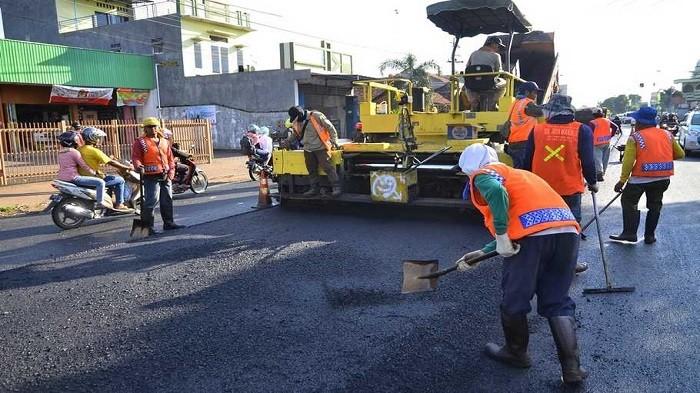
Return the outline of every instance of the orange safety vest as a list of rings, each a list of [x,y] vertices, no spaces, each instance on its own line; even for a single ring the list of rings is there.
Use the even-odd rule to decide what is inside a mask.
[[[632,176],[647,177],[666,177],[674,175],[673,150],[673,137],[671,133],[665,130],[655,127],[651,127],[635,132],[631,135],[636,144],[636,160],[632,172]]]
[[[592,122],[595,126],[593,135],[594,145],[597,146],[610,144],[609,143],[612,137],[611,133],[612,129],[609,120],[601,117],[602,118],[595,118]]]
[[[330,151],[332,147],[330,140],[331,139],[330,132],[314,117],[312,113],[309,113],[309,119],[313,127],[316,131],[321,141],[325,146],[328,151]]]
[[[496,233],[493,222],[493,215],[487,203],[479,193],[474,184],[475,177],[479,175],[487,175],[496,178],[506,189],[509,201],[507,234],[511,239],[516,240],[541,231],[554,228],[571,226],[581,230],[572,212],[564,201],[546,182],[536,175],[530,172],[509,167],[499,163],[494,163],[477,170],[471,177],[470,189],[472,202],[483,215],[485,226],[495,238]]]
[[[560,195],[566,196],[584,192],[584,183],[582,173],[582,167],[578,151],[580,122],[572,122],[567,124],[538,124],[534,130],[534,152],[531,171],[543,179]]]
[[[142,163],[144,167],[144,173],[148,175],[160,175],[169,170],[168,164],[167,149],[171,149],[168,141],[160,138],[158,143],[154,142],[152,138],[146,137],[138,138],[143,154]]]
[[[514,106],[510,116],[510,134],[508,140],[509,143],[523,142],[527,140],[531,131],[537,123],[537,118],[529,116],[525,113],[525,109],[533,100],[526,97],[517,101],[513,104]]]

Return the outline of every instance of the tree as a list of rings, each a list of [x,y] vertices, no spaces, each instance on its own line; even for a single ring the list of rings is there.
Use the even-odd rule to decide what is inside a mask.
[[[629,110],[638,110],[641,105],[641,103],[642,97],[638,95],[634,94],[630,94],[628,97],[629,105]]]
[[[440,74],[440,66],[432,60],[427,61],[419,64],[416,56],[410,53],[408,53],[405,57],[398,59],[390,59],[381,63],[379,67],[380,72],[383,76],[385,70],[389,69],[394,70],[398,70],[400,75],[412,81],[417,87],[430,87],[429,70],[435,70],[439,76]]]
[[[619,95],[615,97],[610,97],[599,103],[599,106],[603,107],[607,107],[609,109],[614,113],[622,113],[628,111],[630,106],[630,100],[628,96],[624,95]]]

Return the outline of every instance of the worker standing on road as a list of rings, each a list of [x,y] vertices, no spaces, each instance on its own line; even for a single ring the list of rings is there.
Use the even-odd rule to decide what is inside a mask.
[[[495,150],[482,144],[474,144],[465,149],[459,159],[460,169],[470,177],[470,194],[472,203],[484,216],[484,224],[496,239],[481,250],[464,255],[464,260],[475,258],[494,249],[503,257],[501,319],[505,340],[504,347],[489,342],[485,348],[486,354],[493,359],[514,367],[527,368],[531,366],[531,360],[527,352],[529,337],[527,315],[531,310],[530,301],[536,293],[538,313],[548,319],[561,364],[563,381],[568,384],[579,383],[588,376],[587,372],[581,367],[576,335],[574,313],[576,303],[567,295],[573,279],[579,244],[579,227],[570,209],[558,194],[541,178],[527,171],[511,168],[499,162]],[[466,269],[466,262],[460,262],[460,270]]]
[[[310,189],[302,195],[309,198],[320,193],[318,168],[321,167],[327,175],[332,187],[332,196],[337,197],[342,193],[339,179],[336,169],[331,160],[331,151],[338,148],[337,141],[337,130],[324,114],[318,111],[309,111],[300,106],[295,106],[288,109],[289,119],[292,124],[294,132],[290,136],[288,141],[291,146],[293,138],[301,141],[303,145],[305,162],[309,175]]]
[[[602,182],[608,165],[610,150],[610,141],[614,135],[620,131],[617,125],[606,118],[603,109],[598,107],[593,109],[593,115],[594,119],[590,122],[594,128],[593,131],[594,147],[596,171],[597,180]]]
[[[577,222],[581,223],[581,197],[585,187],[584,178],[591,192],[598,192],[598,187],[596,183],[595,168],[593,153],[593,135],[590,127],[574,120],[575,109],[571,105],[571,97],[557,94],[553,96],[543,108],[547,123],[536,125],[529,137],[526,145],[523,169],[531,171],[546,181],[562,198],[570,208]],[[584,263],[577,263],[575,271],[579,273],[587,270],[588,266]]]
[[[154,226],[154,211],[156,204],[160,203],[160,212],[163,222],[163,230],[169,230],[178,229],[184,226],[174,223],[174,216],[172,194],[172,183],[176,169],[169,141],[165,139],[160,128],[160,122],[156,117],[145,118],[143,123],[144,135],[136,139],[132,146],[132,161],[135,168],[143,170],[144,178],[144,203],[142,216],[149,225],[149,232],[152,234],[156,233]]]
[[[659,219],[663,203],[663,195],[670,185],[670,178],[674,173],[674,165],[673,160],[682,159],[685,155],[683,150],[671,133],[656,126],[656,109],[649,107],[643,107],[629,115],[636,120],[635,130],[629,137],[625,147],[623,163],[619,182],[615,186],[615,192],[622,192],[621,200],[623,219],[623,232],[619,235],[610,235],[611,239],[620,241],[637,242],[637,231],[640,221],[640,212],[637,207],[642,194],[646,194],[647,206],[648,211],[646,215],[644,241],[646,245],[656,243],[655,232]]]
[[[530,81],[525,83],[520,86],[516,100],[511,108],[509,117],[510,125],[510,131],[508,137],[507,153],[512,157],[514,168],[523,169],[523,165],[526,143],[531,132],[537,124],[537,117],[543,116],[542,108],[536,104],[538,93],[542,91],[535,82]]]

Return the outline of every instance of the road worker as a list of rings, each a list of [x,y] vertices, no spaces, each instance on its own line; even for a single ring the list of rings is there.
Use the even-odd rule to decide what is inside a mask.
[[[590,191],[597,192],[596,175],[593,154],[593,135],[590,126],[574,121],[575,110],[571,105],[571,97],[557,94],[553,96],[548,103],[543,106],[546,123],[536,125],[528,139],[525,151],[524,169],[532,171],[546,181],[562,198],[570,208],[577,222],[581,223],[581,197],[585,187],[584,178]],[[585,271],[588,266],[584,263],[577,263],[576,268],[577,273]]]
[[[320,191],[318,168],[321,167],[327,175],[332,188],[332,196],[336,197],[341,195],[341,184],[336,169],[331,160],[331,151],[337,149],[337,130],[324,114],[318,111],[305,110],[301,105],[289,108],[288,115],[294,131],[289,137],[288,144],[292,145],[295,139],[303,144],[305,162],[309,175],[309,190],[302,195],[306,197],[312,197],[318,195]]]
[[[542,91],[536,83],[531,81],[523,84],[519,87],[518,94],[509,114],[510,128],[508,139],[507,153],[511,156],[515,168],[522,169],[525,151],[526,141],[537,123],[537,118],[543,115],[542,108],[536,104],[538,93]]]
[[[174,222],[174,216],[172,194],[172,181],[175,175],[176,166],[169,141],[163,137],[160,122],[157,118],[149,117],[143,121],[144,135],[136,139],[132,146],[132,164],[143,173],[144,195],[144,203],[142,216],[149,226],[150,235],[156,233],[154,226],[154,211],[156,204],[160,203],[160,212],[163,222],[163,229],[168,231],[184,227]]]
[[[674,173],[674,165],[673,160],[682,159],[685,155],[683,150],[671,133],[656,126],[657,111],[651,107],[643,107],[629,115],[636,120],[634,130],[626,144],[619,183],[615,185],[615,192],[622,192],[621,200],[623,219],[623,232],[619,235],[611,235],[610,238],[618,241],[637,242],[637,232],[640,221],[640,212],[638,208],[638,203],[643,193],[646,195],[647,212],[645,222],[644,244],[652,244],[656,242],[655,231],[658,224],[663,203],[663,195],[670,185],[670,178]]]
[[[596,172],[597,180],[602,182],[608,165],[610,150],[610,141],[614,135],[618,133],[620,130],[618,126],[605,117],[604,110],[601,108],[597,107],[593,109],[593,120],[590,122],[593,127],[593,137],[595,160]]]
[[[537,293],[537,308],[540,315],[547,318],[557,348],[562,370],[563,381],[568,384],[580,383],[589,374],[581,367],[574,320],[575,302],[567,295],[573,279],[579,244],[579,226],[573,214],[560,195],[538,176],[530,172],[512,168],[498,162],[496,150],[482,144],[473,144],[465,149],[459,159],[459,168],[470,177],[470,195],[472,203],[483,214],[485,226],[496,239],[480,250],[465,254],[463,261],[478,257],[495,249],[503,258],[501,319],[506,345],[486,344],[485,351],[488,356],[498,361],[517,368],[527,368],[532,365],[527,350],[529,338],[527,315],[531,310],[530,301]],[[466,262],[460,262],[460,271],[467,268]]]
[[[468,74],[471,66],[487,66],[491,68],[492,72],[499,72],[503,71],[501,56],[500,51],[507,48],[503,43],[500,37],[492,36],[487,38],[483,46],[470,54],[464,74]],[[493,89],[486,92],[479,92],[470,90],[465,87],[466,95],[472,111],[478,111],[480,106],[479,99],[480,93],[488,93],[488,110],[494,111],[498,109],[498,100],[504,96],[508,81],[495,75]]]

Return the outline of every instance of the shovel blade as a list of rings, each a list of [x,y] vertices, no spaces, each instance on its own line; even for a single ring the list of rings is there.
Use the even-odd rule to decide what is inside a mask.
[[[150,225],[141,219],[134,219],[132,225],[130,236],[131,239],[140,239],[148,237],[150,234]]]
[[[583,295],[590,294],[598,294],[615,293],[634,292],[636,287],[611,287],[609,288],[588,288],[583,290]]]
[[[438,260],[407,260],[403,262],[403,283],[401,293],[405,294],[421,292],[434,290],[437,286],[438,278],[428,279],[418,278],[434,272],[438,271]]]

